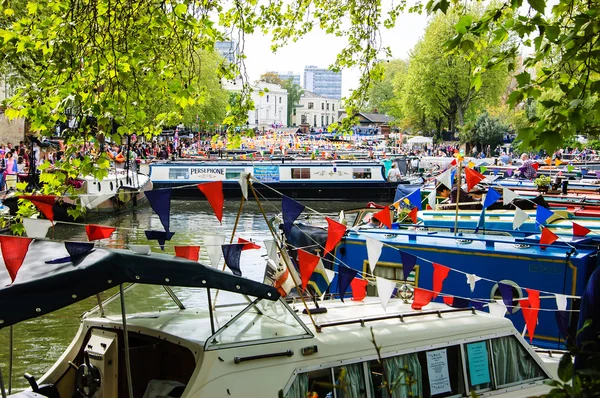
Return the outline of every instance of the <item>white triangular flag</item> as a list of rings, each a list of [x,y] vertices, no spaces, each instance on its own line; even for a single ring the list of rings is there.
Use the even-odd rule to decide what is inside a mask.
[[[506,205],[511,203],[514,199],[518,198],[518,195],[513,191],[509,189],[504,187],[503,190],[503,204]]]
[[[429,206],[433,209],[435,210],[436,206],[436,196],[437,194],[435,189],[427,196]]]
[[[26,233],[29,238],[45,238],[48,230],[52,223],[50,220],[44,219],[27,218],[23,218],[23,224]]]
[[[345,215],[344,210],[341,210],[339,214],[339,218],[338,222],[342,224],[346,225]]]
[[[391,280],[386,279],[382,277],[377,276],[376,279],[378,295],[379,298],[384,311],[386,311],[386,307],[396,286],[396,282]]]
[[[515,207],[515,212],[513,222],[513,229],[517,229],[529,218],[528,214],[524,212],[524,211],[517,207]]]
[[[559,294],[555,294],[556,301],[557,307],[558,310],[562,311],[566,310],[567,306],[567,298],[569,298],[565,295]]]
[[[324,274],[324,276],[329,286],[333,280],[335,276],[335,272],[332,270],[325,268],[323,263],[321,259],[320,259],[316,267],[314,272]]]
[[[467,282],[470,286],[471,292],[473,292],[477,281],[481,280],[481,278],[474,274],[466,274]]]
[[[247,201],[248,197],[248,175],[251,173],[245,172],[241,172],[239,178],[238,182],[239,182],[242,192],[243,196]]]
[[[437,179],[435,180],[445,185],[447,188],[452,189],[452,175],[451,173],[452,169],[449,169],[444,172],[435,178]]]
[[[222,246],[225,241],[225,236],[219,235],[207,235],[203,237],[203,238],[206,249],[212,266],[217,268],[222,255]]]
[[[266,240],[264,242],[267,252],[268,258],[272,260],[276,265],[279,261],[278,254],[278,248],[274,240]]]
[[[494,303],[491,303],[488,305],[490,314],[497,317],[504,317],[506,313],[507,309],[505,305],[502,301],[498,301]]]
[[[383,242],[373,238],[366,236],[366,243],[369,265],[372,274],[374,270],[379,259],[382,251],[383,246]]]

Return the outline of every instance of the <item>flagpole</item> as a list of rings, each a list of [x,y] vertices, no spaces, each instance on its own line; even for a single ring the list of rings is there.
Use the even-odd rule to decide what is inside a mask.
[[[298,293],[308,315],[316,331],[320,333],[320,329],[317,326],[312,316],[311,312],[299,287],[292,273],[291,267],[287,260],[287,256],[281,255],[292,280],[295,288]],[[249,180],[249,186],[256,201],[260,211],[267,225],[277,247],[280,252],[283,252],[283,248],[279,245],[279,241],[274,230],[269,222],[265,212],[260,202],[253,185],[252,181]]]
[[[454,236],[456,236],[458,231],[458,222],[459,208],[460,194],[461,188],[462,174],[461,176],[462,170],[462,161],[460,158],[460,154],[458,158],[458,163],[457,182],[456,180],[457,187],[456,204],[455,213],[454,232]]]

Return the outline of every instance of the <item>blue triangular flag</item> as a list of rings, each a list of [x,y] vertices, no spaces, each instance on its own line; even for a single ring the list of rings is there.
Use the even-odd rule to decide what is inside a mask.
[[[166,231],[170,231],[170,217],[171,197],[172,189],[158,189],[160,190],[146,191],[145,195],[149,202],[152,208],[158,216],[165,230]]]
[[[453,185],[455,181],[456,169],[453,169],[451,172],[451,181]],[[459,185],[461,185],[460,182]]]
[[[546,208],[542,206],[538,205],[536,208],[536,222],[542,226],[546,223],[547,219],[551,217],[554,213]]]
[[[244,244],[223,244],[222,247],[222,251],[225,263],[229,269],[231,269],[232,273],[237,276],[243,276],[240,267],[240,260],[241,254]]]
[[[480,229],[485,229],[485,207],[484,207],[481,212],[480,215],[477,226],[476,225],[475,233],[478,233]]]
[[[283,226],[283,230],[286,238],[289,238],[290,231],[294,222],[302,212],[304,210],[305,206],[298,202],[284,195],[282,198],[282,208]]]
[[[94,248],[94,242],[65,242],[65,247],[71,258],[71,261],[76,265],[82,261]]]
[[[160,231],[146,230],[145,233],[147,239],[150,240],[157,240],[162,250],[164,251],[164,246],[166,241],[171,239],[175,233],[173,232],[164,231]]]
[[[471,300],[463,298],[457,297],[453,297],[452,305],[451,306],[455,308],[468,308]]]
[[[570,341],[571,337],[568,330],[569,320],[569,312],[567,311],[556,311],[555,316],[557,324],[559,331],[565,339]]]
[[[355,277],[359,271],[343,266],[338,266],[338,277],[337,275],[338,282],[338,292],[339,292],[342,303],[346,292],[352,281]]]
[[[498,288],[500,292],[503,302],[505,305],[509,314],[512,314],[514,306],[513,305],[513,287],[510,285],[502,283],[498,283]]]
[[[584,176],[588,174],[588,170],[586,169],[581,169],[581,175]]]
[[[422,210],[421,197],[421,193],[420,188],[418,188],[405,197],[408,199],[410,203],[417,207],[417,208],[420,212]]]
[[[496,191],[495,189],[491,188],[489,188],[484,201],[483,206],[484,210],[490,206],[495,203],[501,198],[501,194]]]
[[[496,176],[498,175],[499,170],[498,169],[494,169],[493,171],[493,175]]]
[[[400,255],[401,255],[404,278],[405,282],[407,280],[409,275],[412,271],[414,267],[416,264],[417,259],[414,255],[401,251],[400,250]]]

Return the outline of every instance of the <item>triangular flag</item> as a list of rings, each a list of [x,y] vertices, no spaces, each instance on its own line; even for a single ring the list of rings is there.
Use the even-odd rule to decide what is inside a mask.
[[[584,176],[588,174],[588,170],[586,169],[581,169],[581,175]]]
[[[471,306],[475,309],[479,311],[484,311],[484,305],[485,303],[479,301],[471,300],[470,303]]]
[[[25,199],[31,201],[35,206],[46,218],[52,222],[54,221],[54,215],[53,208],[55,201],[56,196],[48,195],[34,195],[30,196],[19,196],[18,199]]]
[[[435,209],[437,202],[436,190],[434,188],[427,197],[428,202],[429,206],[433,209]]]
[[[571,337],[569,333],[569,312],[567,311],[556,311],[555,316],[558,328],[560,333],[561,333],[565,340],[571,340]]]
[[[566,310],[567,306],[567,298],[569,298],[565,295],[559,294],[555,294],[556,303],[557,307],[558,310],[562,311]]]
[[[377,220],[382,223],[390,229],[392,228],[391,220],[391,216],[389,208],[385,207],[380,211],[376,213],[372,216],[372,218]]]
[[[398,211],[400,208],[400,200],[397,201],[392,204],[392,206]]]
[[[428,290],[420,289],[422,288],[415,287],[414,289],[413,302],[411,308],[415,310],[420,310],[431,302],[433,298],[433,292]]]
[[[13,283],[16,278],[17,274],[22,265],[28,250],[30,243],[34,240],[31,238],[27,238],[15,236],[0,236],[0,248],[5,265],[5,266]]]
[[[238,182],[239,182],[244,199],[248,200],[248,176],[251,174],[247,172],[241,172],[239,178]]]
[[[451,296],[444,296],[443,299],[444,303],[448,305],[449,306],[456,308],[468,308],[470,303],[470,300],[463,298]]]
[[[549,166],[551,166],[552,162],[551,158],[547,158],[543,161]]]
[[[485,229],[485,212],[486,208],[484,207],[483,207],[479,217],[479,219],[475,229],[474,233],[478,233],[480,229]]]
[[[486,177],[482,175],[476,171],[470,168],[466,168],[465,171],[465,176],[467,184],[468,189],[469,191],[473,189],[478,183],[484,179]]]
[[[374,272],[374,270],[379,259],[382,251],[383,246],[383,242],[379,240],[366,236],[366,245],[368,257],[369,265],[372,275]]]
[[[498,175],[499,170],[497,169],[493,169],[493,175],[496,176]]]
[[[238,244],[243,244],[243,246],[242,251],[256,249],[260,249],[261,247],[253,242],[242,238],[238,238]]]
[[[503,318],[505,315],[507,311],[507,309],[503,302],[497,302],[493,303],[490,303],[488,306],[490,314],[494,316]]]
[[[79,262],[81,260],[86,256],[92,251],[94,247],[94,243],[86,242],[64,242],[65,247],[70,256],[73,263]]]
[[[487,208],[498,201],[501,197],[501,196],[495,189],[491,188],[489,188],[484,200],[483,207],[485,209]]]
[[[351,282],[350,286],[352,291],[353,298],[351,298],[355,301],[363,301],[366,296],[366,290],[368,283],[367,279],[363,279],[357,278],[355,277]]]
[[[414,224],[416,224],[418,221],[418,210],[415,206],[415,208],[411,209],[408,215]]]
[[[568,172],[572,172],[574,169],[574,165],[573,167],[570,163],[568,166],[567,164],[567,170]]]
[[[595,173],[597,179],[600,179],[600,170],[596,170]]]
[[[222,255],[222,251],[221,247],[225,241],[225,236],[219,235],[207,235],[203,237],[203,242],[208,254],[212,267],[217,268]]]
[[[23,218],[22,222],[26,233],[28,237],[33,238],[45,238],[48,230],[52,223],[50,220],[46,219],[26,218]]]
[[[345,294],[352,281],[355,277],[359,271],[341,265],[338,269],[338,279],[337,277],[338,285],[338,293],[339,291],[341,301],[343,302]]]
[[[511,285],[505,284],[500,282],[499,284],[498,282],[498,288],[500,292],[501,296],[506,308],[507,308],[508,312],[512,314],[513,310],[513,288]]]
[[[242,244],[225,244],[221,246],[221,247],[226,266],[231,270],[234,275],[239,276],[243,276],[240,268],[240,259],[242,250],[244,245]]]
[[[437,263],[431,263],[434,269],[433,274],[433,292],[434,290],[433,298],[436,298],[441,291],[443,286],[443,282],[448,275],[450,270],[450,268]]]
[[[591,230],[574,222],[573,223],[573,236],[576,237],[583,237],[590,233],[592,231]]]
[[[164,231],[160,231],[146,230],[145,233],[147,239],[150,240],[157,240],[157,241],[164,252],[164,246],[166,241],[170,241],[170,239],[174,236],[175,232]]]
[[[298,266],[300,273],[302,283],[302,287],[303,291],[305,290],[311,277],[320,261],[320,257],[299,248],[297,252],[298,253],[297,257],[298,261]]]
[[[467,284],[469,284],[471,292],[473,292],[477,281],[481,280],[481,278],[474,274],[466,274]]]
[[[550,245],[556,241],[557,239],[558,241],[558,236],[551,231],[547,228],[543,228],[542,231],[539,243],[542,245]],[[546,248],[546,246],[542,246],[542,250]]]
[[[480,170],[481,174],[483,174],[489,169],[485,166],[480,166]]]
[[[557,158],[556,160],[555,158],[555,166],[557,167],[562,164],[562,161],[561,160]]]
[[[527,300],[521,300],[521,307],[523,314],[524,320],[525,320],[530,341],[532,344],[534,334],[537,324],[540,305],[540,297],[539,299],[540,292],[536,290],[526,288],[528,296]]]
[[[521,227],[526,220],[529,219],[529,215],[524,211],[518,207],[515,207],[515,210],[513,222],[513,229],[515,230]]]
[[[546,208],[542,206],[538,205],[537,207],[536,205],[536,221],[539,225],[543,226],[546,223],[547,219],[551,217],[554,213]]]
[[[218,181],[202,183],[197,185],[198,189],[205,195],[219,222],[223,222],[222,221],[224,202],[223,186],[222,181]]]
[[[503,188],[503,193],[502,195],[503,199],[503,203],[504,205],[508,205],[510,203],[515,199],[518,198],[518,195],[513,191],[507,188]]]
[[[283,229],[285,236],[289,239],[290,232],[293,224],[295,221],[305,208],[305,206],[298,202],[284,195],[282,198],[282,209],[283,225]]]
[[[452,189],[452,169],[448,169],[434,179],[445,186],[450,189]]]
[[[116,229],[115,227],[104,226],[92,224],[89,224],[85,226],[86,233],[89,241],[99,240],[109,238]]]
[[[335,272],[334,271],[329,269],[324,266],[322,260],[320,259],[315,270],[315,272],[320,273],[323,275],[327,282],[327,286],[331,284],[335,276]]]
[[[192,261],[197,262],[199,258],[200,248],[200,246],[174,246],[175,254],[176,257],[179,257],[188,259]]]
[[[473,168],[475,167],[475,163],[471,161],[469,161],[467,165],[467,167],[472,169]]]
[[[400,252],[403,270],[404,281],[407,281],[410,274],[416,265],[417,257],[409,253],[402,251],[398,251]]]
[[[406,197],[412,205],[413,205],[420,211],[422,210],[421,195],[420,187],[412,192],[408,195]]]
[[[454,159],[450,162],[451,167],[452,166],[456,166],[458,163],[458,162],[456,158]]]
[[[536,171],[539,169],[539,163],[535,162],[531,165]]]
[[[514,169],[506,169],[505,171],[506,175],[510,177],[512,176],[514,171],[512,170]]]
[[[324,251],[323,256],[327,255],[328,253],[332,251],[341,240],[344,235],[345,235],[346,231],[346,226],[326,216],[326,218],[328,225],[328,233]]]
[[[377,293],[381,304],[385,312],[388,303],[396,286],[396,282],[391,280],[386,279],[382,277],[377,276],[376,279],[377,289]]]
[[[269,259],[271,259],[276,265],[279,261],[278,254],[278,248],[276,242],[273,240],[265,240],[264,243],[267,251],[267,255]]]
[[[171,199],[172,189],[157,189],[159,190],[146,191],[145,195],[149,202],[152,208],[158,216],[166,232],[170,231],[170,215]]]

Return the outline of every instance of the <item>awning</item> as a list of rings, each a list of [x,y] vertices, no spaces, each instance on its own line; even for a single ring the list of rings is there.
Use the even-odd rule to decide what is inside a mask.
[[[0,328],[5,327],[46,314],[123,283],[135,283],[189,287],[201,287],[218,289],[265,299],[276,300],[281,296],[274,287],[217,270],[189,260],[163,254],[139,255],[125,250],[95,249],[79,262],[75,263],[47,264],[48,261],[69,256],[63,243],[34,240],[30,245],[27,254],[13,284],[2,260],[0,264]]]

